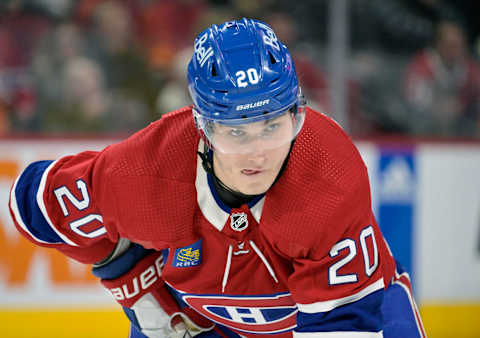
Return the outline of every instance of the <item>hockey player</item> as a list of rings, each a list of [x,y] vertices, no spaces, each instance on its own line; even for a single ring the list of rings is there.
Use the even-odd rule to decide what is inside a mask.
[[[124,141],[97,152],[88,151],[56,160],[35,162],[28,166],[15,182],[11,191],[10,208],[15,225],[22,234],[38,245],[54,248],[81,262],[94,264],[93,272],[121,305],[131,322],[131,337],[256,337],[261,334],[279,337],[373,337],[425,337],[412,295],[408,275],[401,271],[393,258],[372,214],[367,170],[356,148],[341,128],[331,119],[306,107],[299,87],[293,62],[288,51],[268,25],[252,19],[242,19],[207,28],[195,39],[193,56],[188,66],[188,85],[194,104],[168,114]]]

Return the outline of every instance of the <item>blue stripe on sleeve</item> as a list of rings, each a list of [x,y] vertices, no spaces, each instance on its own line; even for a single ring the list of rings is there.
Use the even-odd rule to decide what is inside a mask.
[[[27,229],[36,239],[52,244],[65,243],[53,229],[52,229],[43,215],[37,203],[36,196],[40,183],[43,174],[46,169],[53,161],[38,161],[30,164],[23,172],[17,183],[15,190],[15,197],[21,218]]]
[[[340,306],[328,312],[314,313],[310,313],[298,312],[297,317],[297,327],[294,331],[301,332],[321,332],[344,331],[377,332],[382,329],[382,320],[381,306],[383,299],[385,290],[381,289],[370,294],[355,302]]]

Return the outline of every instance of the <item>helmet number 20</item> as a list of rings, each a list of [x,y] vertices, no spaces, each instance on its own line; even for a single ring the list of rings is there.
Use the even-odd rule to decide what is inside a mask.
[[[246,70],[247,71],[241,70],[237,71],[235,75],[237,76],[237,83],[238,87],[247,87],[249,84],[254,85],[258,83],[259,81],[259,77],[256,69],[254,68],[250,68]]]

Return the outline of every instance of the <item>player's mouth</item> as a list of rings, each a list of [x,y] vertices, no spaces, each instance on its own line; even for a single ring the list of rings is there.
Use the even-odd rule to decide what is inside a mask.
[[[244,169],[240,171],[242,172],[241,173],[245,175],[250,176],[259,174],[263,172],[263,170],[255,169]]]

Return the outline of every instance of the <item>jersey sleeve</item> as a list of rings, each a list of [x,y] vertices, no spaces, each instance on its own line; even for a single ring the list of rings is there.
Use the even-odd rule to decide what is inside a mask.
[[[103,164],[105,160],[102,152],[84,152],[74,156],[67,156],[54,161],[40,161],[29,164],[16,180],[11,190],[9,205],[11,215],[16,227],[27,239],[40,246],[55,248],[74,259],[84,263],[94,263],[106,257],[113,249],[118,236],[113,226],[107,231],[103,212],[109,210],[107,186],[108,178]]]
[[[376,337],[382,337],[382,319],[381,308],[385,286],[389,281],[385,277],[385,265],[390,264],[391,256],[386,252],[383,238],[373,216],[370,205],[368,179],[362,178],[355,183],[356,187],[350,191],[338,205],[329,222],[327,231],[317,233],[317,237],[304,255],[297,256],[294,260],[294,272],[289,279],[289,289],[298,307],[297,326],[294,331],[294,337]]]

